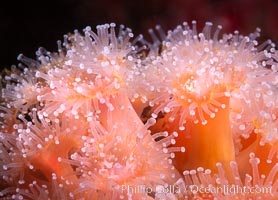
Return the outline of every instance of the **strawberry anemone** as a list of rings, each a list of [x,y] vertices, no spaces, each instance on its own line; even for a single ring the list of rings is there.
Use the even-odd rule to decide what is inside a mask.
[[[66,163],[69,162],[76,168],[76,172],[79,177],[78,181],[79,187],[70,194],[73,197],[83,194],[88,199],[112,198],[113,199],[150,199],[155,191],[157,185],[162,185],[173,184],[180,176],[172,164],[172,159],[174,156],[175,152],[184,152],[184,147],[168,147],[175,142],[176,134],[169,134],[166,132],[159,132],[151,135],[147,129],[155,123],[155,119],[152,118],[144,125],[133,109],[128,97],[120,102],[118,98],[114,98],[109,101],[116,105],[113,111],[104,106],[100,114],[100,122],[94,123],[90,127],[90,133],[86,136],[82,137],[83,144],[80,152],[72,154],[70,161],[61,160]],[[164,138],[157,142],[157,138]],[[144,187],[139,190],[138,187]]]
[[[9,199],[176,199],[277,199],[278,193],[278,121],[277,117],[278,53],[273,43],[269,40],[258,46],[259,29],[247,36],[240,35],[238,31],[220,36],[221,26],[217,26],[213,34],[213,23],[207,22],[202,32],[197,32],[197,24],[194,20],[191,27],[186,22],[165,34],[159,26],[156,27],[159,37],[150,29],[152,44],[143,39],[141,35],[131,41],[133,35],[130,29],[121,26],[117,35],[114,23],[97,26],[95,33],[87,26],[82,33],[76,31],[72,34],[65,35],[63,43],[58,41],[58,53],[51,53],[42,48],[37,51],[37,61],[19,55],[20,64],[17,68],[13,67],[1,80],[0,119],[0,198]],[[238,188],[238,192],[227,190],[235,187]],[[174,187],[179,190],[169,190]]]
[[[145,69],[146,81],[151,81],[153,90],[158,94],[155,98],[149,97],[149,107],[145,110],[151,116],[157,118],[157,123],[150,129],[155,132],[159,131],[179,132],[175,146],[185,146],[186,150],[184,154],[177,153],[174,162],[176,168],[185,175],[186,185],[194,184],[199,185],[219,184],[219,180],[228,185],[271,186],[273,190],[267,197],[275,198],[277,194],[277,116],[277,53],[272,42],[268,41],[259,46],[256,40],[260,32],[259,28],[248,36],[242,36],[236,30],[234,34],[225,34],[219,40],[220,25],[212,36],[212,23],[207,22],[202,32],[197,33],[197,25],[194,20],[192,28],[186,23],[169,32],[161,44],[161,52],[146,59]],[[211,193],[203,198],[213,197],[221,199],[227,199],[224,193],[218,194]],[[208,180],[203,178],[204,169],[209,169],[209,176],[219,178]],[[264,194],[257,194],[256,198],[265,197]],[[196,173],[196,169],[201,169],[200,174]],[[199,194],[191,196],[197,198]],[[257,177],[265,177],[261,179]]]

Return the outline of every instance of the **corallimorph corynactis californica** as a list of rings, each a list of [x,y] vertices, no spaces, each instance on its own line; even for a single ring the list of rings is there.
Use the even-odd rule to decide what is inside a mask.
[[[221,26],[213,27],[211,22],[207,22],[202,31],[197,32],[197,24],[194,20],[191,25],[185,23],[166,33],[158,26],[153,30],[149,30],[152,42],[145,40],[142,35],[135,37],[130,29],[123,26],[118,27],[113,23],[96,26],[96,33],[89,27],[65,36],[63,41],[58,41],[58,51],[53,53],[41,48],[37,51],[35,60],[19,55],[20,64],[2,72],[1,83],[0,118],[0,199],[54,200],[69,199],[89,200],[98,199],[116,200],[121,199],[216,199],[220,200],[233,199],[278,199],[278,52],[274,44],[269,40],[259,45],[256,39],[261,35],[259,29],[247,36],[241,35],[237,32],[221,35]]]

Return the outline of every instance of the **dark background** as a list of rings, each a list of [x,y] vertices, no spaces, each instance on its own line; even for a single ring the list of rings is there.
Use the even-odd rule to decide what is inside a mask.
[[[89,24],[95,31],[95,26],[99,24],[114,22],[118,24],[123,24],[131,28],[136,35],[142,33],[146,35],[149,28],[153,28],[157,24],[161,24],[165,30],[173,28],[184,21],[198,20],[198,26],[201,30],[205,21],[211,21],[215,24],[219,24],[223,25],[223,32],[231,32],[237,29],[243,34],[248,34],[253,31],[259,26],[262,30],[262,35],[261,40],[263,41],[269,38],[278,42],[278,0],[232,0],[228,1],[214,0],[140,0],[136,1],[128,0],[60,0],[38,1],[24,0],[14,1],[10,0],[0,4],[0,68],[7,67],[18,63],[17,58],[18,54],[22,53],[28,57],[35,58],[35,52],[40,46],[44,47],[50,51],[56,51],[56,41],[62,39],[64,34],[71,32],[75,29],[81,30]]]

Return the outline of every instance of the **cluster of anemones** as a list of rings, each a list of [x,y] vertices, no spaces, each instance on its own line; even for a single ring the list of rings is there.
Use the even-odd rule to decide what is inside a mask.
[[[97,26],[97,32],[93,32],[90,27],[86,27],[81,34],[77,30],[72,34],[66,35],[63,42],[58,41],[58,50],[55,54],[41,48],[37,52],[37,59],[33,60],[20,55],[21,64],[4,72],[1,79],[0,124],[0,197],[4,199],[205,199],[277,199],[278,192],[278,52],[270,40],[258,46],[256,39],[259,35],[259,29],[248,36],[243,36],[236,32],[232,34],[225,34],[219,39],[220,26],[212,33],[212,24],[207,22],[202,32],[198,33],[196,22],[192,21],[192,28],[186,23],[165,34],[160,27],[156,27],[158,37],[153,30],[149,30],[153,43],[147,42],[141,35],[133,39],[133,33],[122,25],[116,35],[114,23]],[[228,193],[223,190],[216,192],[212,188],[236,187],[250,189],[236,193]]]

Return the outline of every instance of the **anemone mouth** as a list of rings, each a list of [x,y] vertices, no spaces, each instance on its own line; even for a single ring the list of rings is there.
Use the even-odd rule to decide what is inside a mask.
[[[208,88],[204,89],[202,87],[194,75],[190,75],[190,74],[187,75],[183,74],[175,80],[173,81],[172,86],[172,87],[176,89],[173,91],[174,95],[173,95],[176,99],[180,101],[183,106],[189,106],[192,101],[196,101],[196,102],[204,100],[203,101],[205,102],[210,100],[210,98],[211,94],[208,94],[207,89]]]
[[[193,116],[198,114],[200,121],[204,123],[205,121],[204,113],[213,119],[215,117],[215,113],[218,112],[219,107],[221,108],[225,108],[225,104],[218,101],[220,98],[227,96],[228,93],[223,85],[219,84],[211,84],[207,81],[201,80],[201,77],[196,77],[196,75],[192,75],[188,74],[188,75],[183,74],[176,79],[172,82],[173,92],[173,96],[176,101],[180,103],[181,107],[185,108],[189,108],[189,115]]]
[[[80,100],[87,101],[95,99],[100,99],[98,100],[103,101],[102,97],[107,97],[114,95],[118,93],[123,84],[123,82],[122,78],[118,75],[114,75],[110,78],[106,77],[96,77],[94,82],[95,82],[92,88],[87,88],[85,84],[75,87],[76,93],[68,96],[65,98],[66,102],[70,102]]]
[[[58,76],[65,71],[61,71],[57,70],[58,74],[55,74],[55,78],[49,81],[50,88],[45,88],[41,95],[38,95],[37,99],[43,107],[42,111],[50,116],[54,115],[56,117],[63,113],[70,113],[78,118],[85,116],[90,112],[98,113],[100,112],[99,108],[103,103],[112,110],[114,109],[110,101],[111,97],[117,96],[125,87],[124,82],[121,76],[116,72],[109,76],[98,74],[94,74],[80,73],[76,71],[77,75],[73,73],[73,77],[69,78],[69,74],[65,75],[68,76],[59,81]]]

